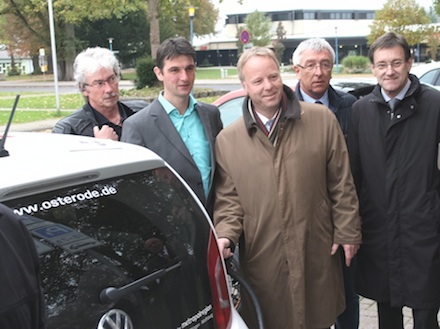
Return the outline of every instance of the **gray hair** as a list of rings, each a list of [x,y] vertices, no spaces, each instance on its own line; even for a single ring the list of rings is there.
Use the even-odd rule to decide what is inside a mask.
[[[118,78],[120,74],[120,68],[119,63],[117,59],[112,51],[106,48],[98,47],[88,48],[77,55],[73,65],[74,73],[74,78],[78,85],[80,89],[86,82],[85,74],[93,74],[102,68],[112,70]]]
[[[331,45],[324,39],[320,38],[312,38],[302,41],[295,50],[293,54],[292,59],[293,65],[299,65],[301,62],[301,57],[302,53],[309,50],[317,52],[320,52],[326,49],[330,54],[332,62],[333,64],[335,61],[335,52]]]
[[[241,82],[244,82],[243,68],[247,61],[254,56],[267,57],[273,60],[276,64],[279,69],[280,64],[273,50],[267,47],[259,47],[255,46],[245,51],[241,54],[237,63],[237,68],[238,76]]]

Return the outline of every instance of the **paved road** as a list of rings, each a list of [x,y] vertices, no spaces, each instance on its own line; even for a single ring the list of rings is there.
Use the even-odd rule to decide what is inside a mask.
[[[53,81],[46,81],[48,82],[40,81],[25,80],[21,81],[0,81],[0,92],[12,92],[16,93],[25,92],[34,92],[55,93],[55,85]],[[238,78],[232,78],[216,80],[195,80],[195,87],[204,88],[211,88],[215,90],[225,90],[229,91],[241,88]],[[74,81],[62,81],[58,83],[58,90],[59,94],[74,93],[79,92]],[[132,81],[124,80],[120,80],[119,85],[120,89],[132,89],[136,87]]]

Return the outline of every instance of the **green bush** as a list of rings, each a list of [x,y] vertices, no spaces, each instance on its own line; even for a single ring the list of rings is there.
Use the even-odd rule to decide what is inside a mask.
[[[21,75],[21,70],[16,67],[17,66],[12,66],[8,71],[8,73],[7,71],[8,76],[17,76]]]
[[[362,73],[366,71],[368,69],[369,65],[369,61],[368,57],[362,56],[347,56],[342,60],[342,64],[344,68],[344,70],[348,73]]]
[[[157,63],[150,57],[145,57],[137,60],[136,71],[136,75],[137,77],[135,83],[137,89],[141,89],[147,87],[151,87],[157,85],[158,83],[156,76],[153,70]]]
[[[199,67],[212,67],[213,65],[213,63],[212,65],[206,57],[199,66],[198,64]]]

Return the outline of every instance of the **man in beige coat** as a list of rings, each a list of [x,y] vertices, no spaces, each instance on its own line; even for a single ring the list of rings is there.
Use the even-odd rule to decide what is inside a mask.
[[[277,58],[269,48],[254,47],[242,54],[237,65],[239,77],[248,95],[243,104],[243,116],[220,133],[216,141],[216,155],[218,171],[214,220],[221,249],[225,258],[231,257],[234,246],[240,243],[240,262],[244,275],[254,290],[261,304],[266,328],[329,328],[345,307],[343,284],[338,246],[342,244],[348,267],[361,242],[360,219],[358,213],[358,202],[351,174],[345,140],[335,116],[329,109],[322,105],[299,102],[291,89],[282,83]],[[248,302],[245,297],[243,304],[243,315],[250,328],[256,328]]]

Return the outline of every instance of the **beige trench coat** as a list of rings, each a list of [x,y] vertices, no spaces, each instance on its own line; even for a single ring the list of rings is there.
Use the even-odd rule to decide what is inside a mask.
[[[358,213],[358,201],[350,170],[345,140],[334,114],[323,106],[300,102],[285,88],[290,103],[286,112],[287,120],[280,131],[278,144],[274,147],[262,131],[256,128],[246,110],[243,117],[219,133],[216,142],[216,152],[218,171],[214,217],[218,237],[226,237],[236,244],[240,241],[240,262],[244,274],[253,288],[262,306],[266,328],[274,329],[295,328],[322,328],[331,326],[345,307],[342,273],[339,255],[330,256],[332,244],[357,244],[361,243],[360,220]],[[256,328],[249,318],[245,310],[244,316],[252,328]]]

